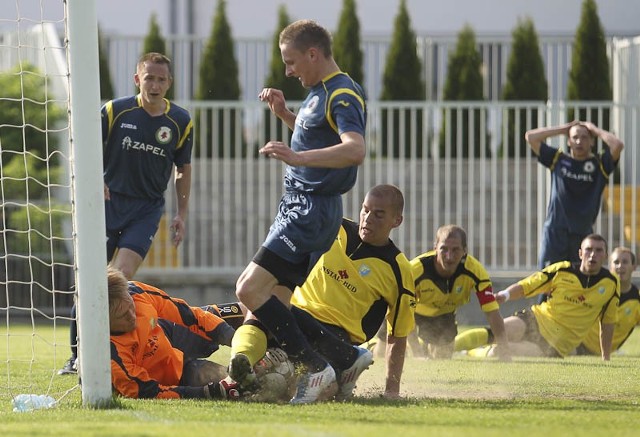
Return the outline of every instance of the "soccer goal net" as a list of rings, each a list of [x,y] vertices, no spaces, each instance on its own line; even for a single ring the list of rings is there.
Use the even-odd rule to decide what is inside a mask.
[[[64,399],[92,406],[108,404],[110,397],[106,279],[106,266],[99,114],[99,88],[95,0],[6,0],[0,12],[0,321],[0,353],[3,365],[3,380],[0,392],[1,410],[9,410],[19,394],[47,395],[59,404]],[[60,376],[58,371],[69,357],[72,343],[69,333],[70,309],[77,301],[79,329],[84,340],[80,348],[81,386],[78,375]]]

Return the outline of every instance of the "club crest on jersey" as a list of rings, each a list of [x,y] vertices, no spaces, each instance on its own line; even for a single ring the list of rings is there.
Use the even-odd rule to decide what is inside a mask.
[[[156,132],[155,136],[157,141],[162,144],[166,144],[170,142],[172,138],[172,132],[170,128],[165,126],[161,126]]]
[[[604,287],[600,287],[598,290],[599,295],[600,294],[604,294],[605,293],[605,289]]]
[[[319,97],[317,96],[313,96],[310,100],[306,107],[304,108],[304,112],[308,114],[314,112],[314,111],[317,106],[319,102]]]
[[[592,161],[588,161],[584,163],[583,170],[588,173],[593,173],[595,170],[595,165]]]
[[[359,267],[358,271],[361,277],[362,276],[366,276],[371,273],[371,268],[365,264],[363,264]]]
[[[455,291],[459,294],[462,293],[463,289],[462,291],[462,286],[458,286]]]

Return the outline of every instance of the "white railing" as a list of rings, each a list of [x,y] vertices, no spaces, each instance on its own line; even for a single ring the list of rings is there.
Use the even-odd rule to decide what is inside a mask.
[[[501,139],[506,137],[508,118],[516,111],[522,111],[524,127],[516,119],[516,130],[566,122],[570,110],[591,109],[594,123],[604,127],[606,114],[611,114],[609,129],[614,132],[626,132],[622,139],[626,145],[616,176],[610,182],[603,208],[595,227],[613,245],[626,244],[636,251],[639,245],[637,195],[639,157],[635,146],[640,140],[637,129],[624,129],[631,118],[640,123],[639,105],[548,103],[484,103],[470,102],[414,104],[372,102],[369,106],[367,134],[368,156],[360,169],[357,184],[345,197],[345,216],[356,218],[364,195],[371,186],[380,183],[394,183],[402,189],[406,197],[405,221],[392,237],[410,258],[431,247],[436,227],[446,223],[456,223],[466,228],[469,235],[469,252],[479,257],[492,272],[516,273],[536,269],[540,232],[545,215],[549,188],[548,170],[539,165],[519,134],[515,139],[515,149],[522,145],[527,153],[509,158],[500,152]],[[225,126],[226,132],[244,133],[244,140],[231,144],[228,134],[217,146],[224,154],[204,150],[204,133],[196,127],[192,190],[186,240],[177,251],[169,246],[169,239],[160,234],[140,274],[201,274],[207,277],[225,274],[236,275],[252,257],[269,228],[282,190],[282,166],[279,162],[258,158],[255,152],[265,141],[265,107],[259,104],[185,102],[185,106],[196,116],[196,124],[204,122],[202,115],[206,110],[212,119],[217,119],[218,113],[237,111],[244,116],[234,118],[235,126]],[[477,110],[481,144],[480,155],[461,158],[469,141],[452,141],[452,135],[446,135],[443,150],[439,146],[441,119],[462,120],[463,111]],[[398,123],[402,131],[396,151],[385,154],[383,134],[383,126],[392,127],[391,121],[382,117],[394,112],[401,114]],[[167,210],[170,215],[175,210],[172,190],[167,193]],[[551,143],[561,147],[566,139],[557,136]],[[272,131],[278,123],[269,114],[267,119]],[[463,127],[459,123],[457,139],[462,137]],[[422,131],[415,126],[418,119],[422,122]],[[387,131],[386,139],[394,136]]]

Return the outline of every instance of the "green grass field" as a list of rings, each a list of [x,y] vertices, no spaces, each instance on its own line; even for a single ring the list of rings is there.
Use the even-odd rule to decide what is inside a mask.
[[[5,436],[59,435],[89,436],[153,436],[208,435],[229,437],[284,436],[367,436],[522,436],[636,436],[640,434],[640,333],[634,333],[622,350],[608,364],[595,357],[572,357],[565,359],[517,359],[510,363],[502,363],[489,359],[457,357],[449,361],[430,361],[407,358],[402,386],[403,400],[391,401],[380,398],[384,379],[384,360],[379,359],[362,375],[353,401],[346,403],[327,403],[297,406],[236,402],[119,400],[116,407],[108,410],[94,410],[81,407],[81,394],[74,377],[54,374],[67,358],[68,350],[63,344],[68,331],[65,327],[38,327],[34,336],[30,328],[16,329],[0,329],[0,355],[4,364],[0,398],[0,434]],[[62,400],[54,409],[15,414],[11,407],[12,396],[19,393],[43,393],[50,384],[50,395]],[[228,349],[224,348],[212,357],[223,364],[228,359]]]

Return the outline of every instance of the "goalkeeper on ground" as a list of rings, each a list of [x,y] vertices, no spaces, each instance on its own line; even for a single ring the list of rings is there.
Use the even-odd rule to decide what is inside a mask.
[[[399,397],[400,379],[404,363],[407,336],[414,326],[415,296],[409,261],[389,238],[390,232],[401,224],[404,201],[401,191],[393,185],[378,185],[368,192],[362,205],[359,224],[344,218],[336,239],[329,251],[322,255],[303,285],[295,290],[292,300],[292,311],[299,326],[313,347],[326,358],[338,374],[338,400],[351,398],[357,377],[372,363],[372,353],[366,349],[356,346],[372,338],[386,318],[388,327],[387,370],[385,396]],[[264,355],[267,345],[267,334],[256,326],[246,324],[238,328],[232,342],[232,355],[243,359],[231,360],[236,364],[245,361],[243,369],[230,367],[230,376],[244,385],[256,378],[250,369]]]
[[[221,316],[216,306],[210,306],[205,309],[188,305],[184,300],[170,297],[162,290],[140,282],[128,281],[120,271],[110,268],[108,272],[111,366],[113,391],[120,395],[132,398],[193,398],[236,399],[240,395],[235,383],[223,380],[226,376],[226,369],[220,365],[205,359],[218,349],[219,345],[229,345],[235,330]]]

